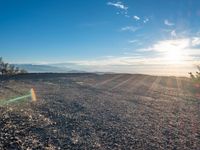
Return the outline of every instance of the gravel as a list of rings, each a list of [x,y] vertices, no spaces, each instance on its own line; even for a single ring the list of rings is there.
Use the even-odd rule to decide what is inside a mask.
[[[16,150],[27,149],[49,150],[76,149],[126,149],[124,150],[133,149],[181,149],[200,149],[200,102],[191,91],[192,87],[191,84],[187,78],[165,77],[161,77],[142,75],[118,74],[107,74],[103,75],[89,74],[29,74],[25,75],[11,77],[0,79],[0,100],[7,99],[25,94],[33,87],[37,93],[37,102],[26,101],[5,106],[0,106],[0,149]]]

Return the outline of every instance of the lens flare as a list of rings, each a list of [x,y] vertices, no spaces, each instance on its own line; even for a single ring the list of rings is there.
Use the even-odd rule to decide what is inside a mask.
[[[37,100],[35,92],[33,88],[29,91],[31,92],[32,101],[36,101]]]

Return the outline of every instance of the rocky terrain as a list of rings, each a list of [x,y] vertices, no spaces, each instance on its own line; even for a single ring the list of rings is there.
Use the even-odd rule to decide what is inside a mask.
[[[200,100],[192,93],[192,86],[188,78],[167,77],[153,76],[135,74],[137,75],[125,74],[107,74],[103,75],[91,74],[29,74],[10,77],[0,79],[0,100],[8,99],[26,94],[31,88],[35,89],[37,96],[37,102],[32,102],[30,98],[23,101],[4,106],[0,106],[0,149],[10,150],[31,149],[37,150],[86,149],[126,149],[145,149],[149,150],[156,149],[170,150],[200,149]]]

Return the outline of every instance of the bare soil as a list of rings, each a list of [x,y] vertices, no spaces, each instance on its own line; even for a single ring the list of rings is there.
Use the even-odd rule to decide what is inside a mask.
[[[188,78],[150,76],[137,74],[133,75],[129,74],[107,74],[103,75],[89,74],[28,74],[17,76],[0,78],[0,100],[2,100],[27,94],[30,88],[34,88],[37,94],[37,101],[33,102],[29,99],[23,102],[14,103],[6,106],[0,106],[0,149],[12,150],[29,149],[47,150],[68,149],[131,149],[157,149],[170,150],[200,149],[200,101],[192,92],[193,88]]]

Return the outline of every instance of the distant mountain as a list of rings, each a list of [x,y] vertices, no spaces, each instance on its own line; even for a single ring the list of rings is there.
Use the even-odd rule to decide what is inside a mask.
[[[85,71],[76,70],[72,69],[70,69],[64,66],[48,65],[42,65],[26,64],[14,64],[15,66],[21,68],[19,69],[24,69],[28,71],[30,73],[84,73]]]

